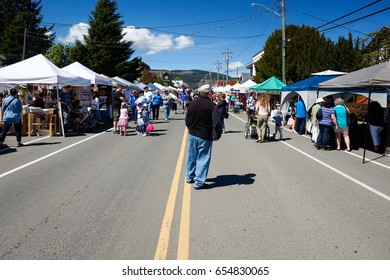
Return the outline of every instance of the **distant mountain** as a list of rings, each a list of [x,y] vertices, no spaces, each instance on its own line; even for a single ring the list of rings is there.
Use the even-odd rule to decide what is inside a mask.
[[[182,80],[186,83],[192,88],[196,88],[202,85],[207,81],[208,84],[210,81],[210,73],[209,71],[199,70],[170,70],[172,71],[166,70],[153,70],[151,71],[166,72],[170,73],[173,80],[177,79]],[[217,73],[215,72],[211,72],[211,78],[214,84],[215,81],[216,83],[217,77]],[[222,75],[220,72],[219,77],[219,79],[222,80],[226,79],[226,75]]]

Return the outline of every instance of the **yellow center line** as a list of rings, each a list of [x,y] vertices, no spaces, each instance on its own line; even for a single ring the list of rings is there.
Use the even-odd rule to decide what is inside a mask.
[[[178,246],[177,260],[188,260],[189,252],[189,247],[190,225],[190,211],[191,189],[191,185],[185,182],[182,203],[182,209],[180,226]]]
[[[182,143],[177,163],[174,175],[172,182],[165,212],[163,220],[161,227],[160,234],[156,250],[154,260],[164,260],[166,259],[169,243],[170,234],[172,222],[178,189],[180,176],[183,163],[185,149],[187,137],[188,133],[187,134],[187,129],[185,129]]]

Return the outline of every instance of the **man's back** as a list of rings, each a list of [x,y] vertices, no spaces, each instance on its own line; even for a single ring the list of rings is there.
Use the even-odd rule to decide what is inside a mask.
[[[212,134],[212,111],[214,104],[207,96],[201,96],[192,102],[187,111],[186,118],[186,125],[189,130],[189,134],[193,135],[206,140],[213,141]]]

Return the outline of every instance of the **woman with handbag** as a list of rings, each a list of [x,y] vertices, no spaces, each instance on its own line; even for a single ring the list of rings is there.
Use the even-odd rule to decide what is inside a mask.
[[[338,127],[337,120],[336,121],[335,112],[333,107],[333,103],[331,101],[327,101],[318,111],[317,113],[321,111],[322,113],[322,118],[318,118],[319,130],[320,130],[319,134],[317,138],[316,145],[317,150],[323,149],[325,151],[329,149],[328,145],[329,141],[329,137],[332,127],[335,126],[337,131]]]

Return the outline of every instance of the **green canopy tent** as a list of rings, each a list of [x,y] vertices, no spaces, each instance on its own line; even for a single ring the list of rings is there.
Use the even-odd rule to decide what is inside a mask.
[[[287,86],[286,85],[274,76],[273,76],[262,83],[261,83],[255,86],[250,87],[249,90],[251,91],[262,92],[266,92],[280,94],[281,92],[281,88],[285,86]]]

